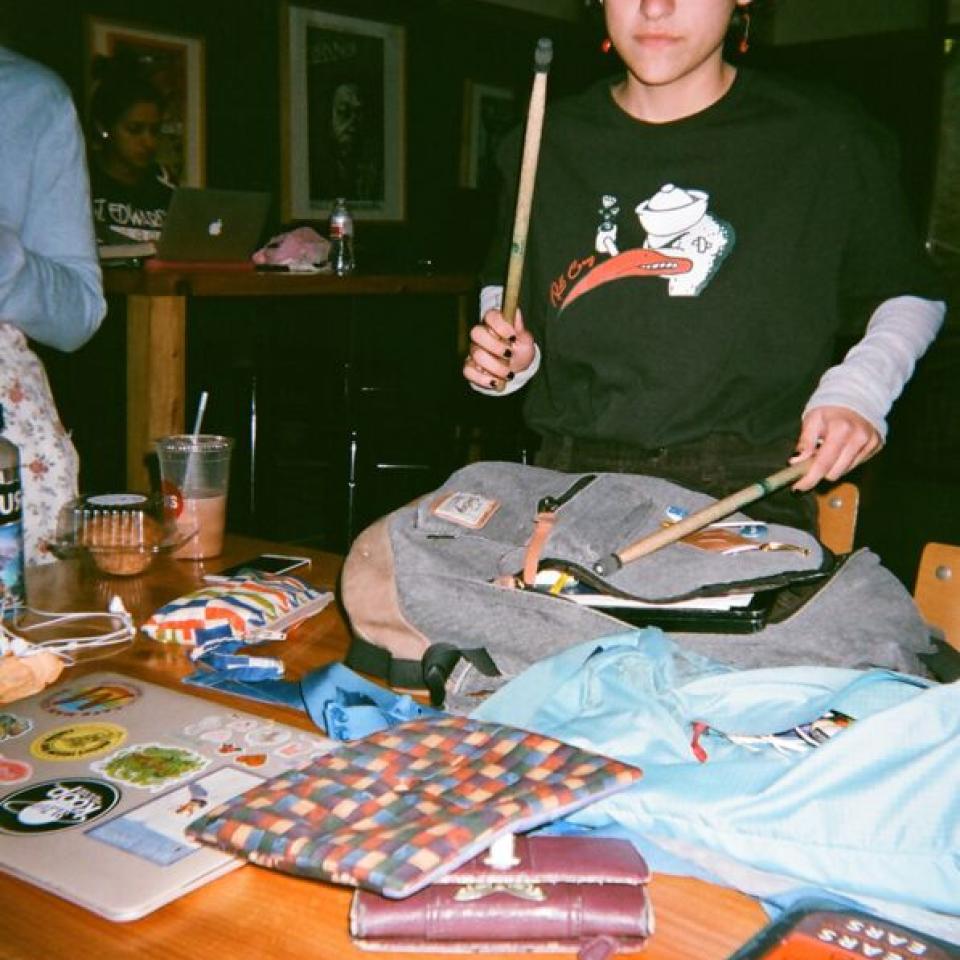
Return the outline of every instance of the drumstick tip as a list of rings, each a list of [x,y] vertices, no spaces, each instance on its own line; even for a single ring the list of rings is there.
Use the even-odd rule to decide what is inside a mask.
[[[535,54],[535,64],[537,72],[546,72],[551,64],[553,53],[553,46],[552,41],[548,38],[540,38],[537,43]]]

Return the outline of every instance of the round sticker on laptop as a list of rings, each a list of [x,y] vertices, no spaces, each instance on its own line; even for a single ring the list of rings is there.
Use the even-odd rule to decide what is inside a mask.
[[[30,778],[32,774],[32,767],[30,764],[20,760],[0,756],[0,783],[5,784],[14,784],[22,782]]]
[[[132,745],[90,765],[94,771],[113,781],[155,792],[172,784],[191,777],[205,768],[211,762],[208,758],[192,750],[171,744],[149,743]]]
[[[114,681],[113,682],[90,685],[74,685],[58,690],[42,701],[43,709],[63,716],[74,717],[91,716],[118,710],[128,706],[140,696],[140,691],[135,685]]]
[[[60,727],[43,733],[32,742],[30,748],[31,754],[38,759],[52,761],[68,761],[82,759],[100,754],[119,746],[126,740],[127,730],[119,725],[103,722],[87,722]]]
[[[0,742],[18,737],[26,733],[33,728],[33,721],[28,718],[23,717],[10,713],[0,713]]]
[[[46,781],[21,788],[0,798],[0,831],[17,834],[41,834],[88,824],[105,814],[117,804],[121,795],[119,789],[107,782],[84,778],[66,778]]]
[[[246,733],[245,738],[248,745],[265,749],[270,749],[276,747],[290,739],[291,731],[267,724]]]

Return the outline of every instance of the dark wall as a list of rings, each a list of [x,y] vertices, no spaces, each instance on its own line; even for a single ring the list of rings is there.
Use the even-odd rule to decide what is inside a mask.
[[[599,23],[593,16],[578,24],[532,16],[472,0],[307,0],[304,5],[353,16],[399,23],[406,27],[407,219],[403,224],[363,224],[358,241],[367,269],[402,268],[425,256],[442,265],[474,267],[489,234],[491,198],[458,186],[464,82],[468,79],[510,87],[524,104],[531,84],[533,51],[540,36],[550,36],[555,47],[548,96],[561,96],[616,68],[615,56],[605,57],[598,51]],[[209,186],[268,190],[279,200],[281,184],[280,107],[280,0],[166,0],[161,4],[139,0],[45,0],[41,3],[7,3],[2,15],[10,44],[61,73],[82,105],[87,87],[85,47],[87,20],[92,16],[204,38],[206,64],[206,181]],[[747,61],[826,78],[857,95],[872,112],[898,132],[904,144],[905,179],[920,222],[926,219],[937,134],[940,62],[937,54],[939,38],[933,32],[884,35],[797,46],[753,47]],[[278,201],[269,229],[282,226]]]
[[[757,49],[755,59],[759,66],[768,65],[785,72],[811,76],[833,84],[860,100],[871,114],[897,134],[900,140],[904,184],[916,215],[918,228],[923,234],[930,205],[939,122],[938,105],[941,93],[942,41],[937,31],[881,34],[866,38]]]

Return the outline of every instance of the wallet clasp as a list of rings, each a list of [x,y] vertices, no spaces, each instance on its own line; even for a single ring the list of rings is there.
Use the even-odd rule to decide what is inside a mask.
[[[454,895],[453,899],[459,902],[469,902],[482,899],[497,893],[504,893],[524,900],[541,902],[546,900],[546,894],[541,886],[529,881],[516,880],[501,882],[469,884],[459,887]]]

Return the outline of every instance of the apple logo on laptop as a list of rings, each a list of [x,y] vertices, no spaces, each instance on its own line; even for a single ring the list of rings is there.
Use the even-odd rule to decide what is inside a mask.
[[[210,236],[217,237],[221,235],[223,230],[223,222],[221,218],[217,218],[210,223],[208,227],[208,232]]]

